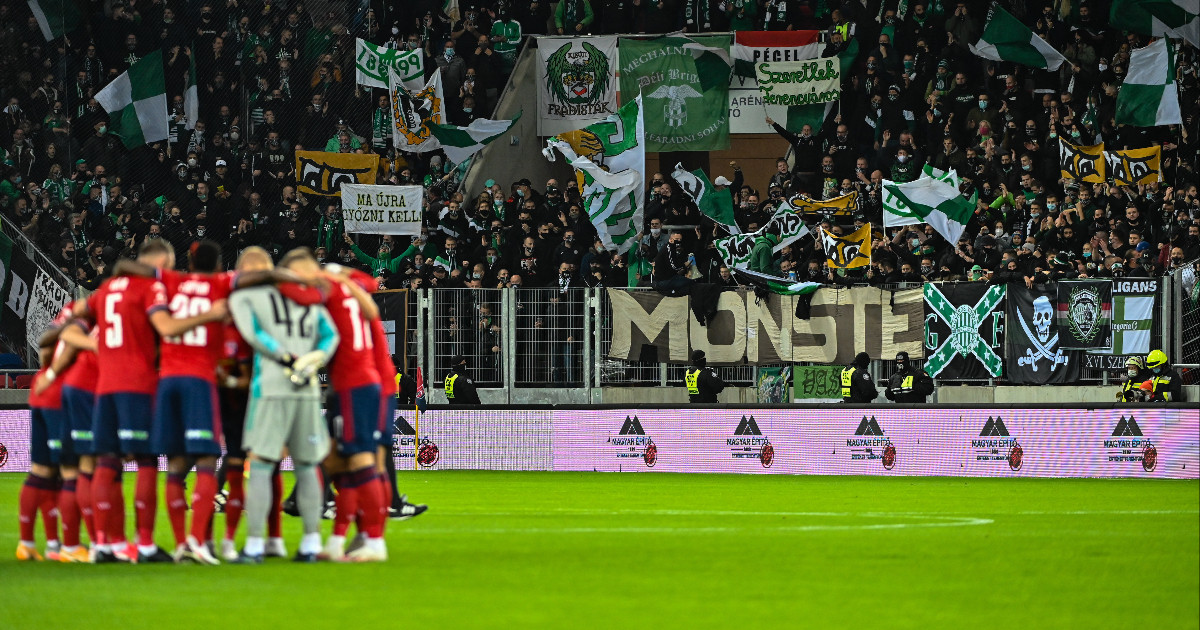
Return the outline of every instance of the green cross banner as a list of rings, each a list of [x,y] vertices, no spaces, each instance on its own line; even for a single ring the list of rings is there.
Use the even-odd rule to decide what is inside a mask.
[[[924,285],[926,370],[929,375],[940,378],[966,380],[1000,377],[1003,371],[1003,361],[998,351],[1003,345],[1004,300],[1006,295],[1006,285],[988,285],[984,283],[972,282],[968,283],[928,283]]]

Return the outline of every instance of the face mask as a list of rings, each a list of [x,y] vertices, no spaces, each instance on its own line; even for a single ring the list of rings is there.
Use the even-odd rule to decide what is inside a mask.
[[[656,237],[660,235],[662,230],[660,229],[662,228],[651,228],[651,234]]]
[[[1031,218],[1036,219],[1038,219],[1040,216],[1040,212],[1031,212]]]
[[[1129,378],[1135,378],[1139,375],[1138,370],[1134,369],[1127,369],[1127,374]]]
[[[988,102],[985,100],[980,100],[978,103],[979,108],[982,110],[986,110],[988,106]]]
[[[1102,73],[1108,69],[1108,65],[1106,64],[1099,64],[1099,69]]]
[[[230,140],[233,142],[237,142],[240,138],[240,137],[239,133],[235,132],[231,132],[230,135]]]
[[[449,61],[453,59],[455,55],[455,52],[453,48],[448,48],[450,49],[445,49],[444,54],[446,60]]]
[[[927,274],[931,273],[933,269],[932,266],[926,265],[922,265],[920,268],[922,274]]]
[[[198,238],[203,238],[205,235],[206,231],[204,228],[201,228],[197,229],[196,234]]]
[[[198,194],[196,198],[200,201],[205,201],[207,198],[207,194]]]
[[[899,96],[900,95],[894,94],[889,94],[888,96],[888,100],[894,102],[898,100]]]
[[[101,135],[104,135],[107,131],[107,126],[105,125],[101,125],[98,130]]]
[[[520,286],[521,286],[519,282],[515,282],[510,284],[510,286],[515,289],[520,288]]]
[[[899,155],[901,156],[897,156],[897,160],[902,164],[907,162],[909,158],[909,156],[905,155]]]
[[[838,140],[843,142],[847,140],[848,136],[848,134],[839,133],[837,136]]]
[[[1032,165],[1027,165],[1023,164],[1021,167],[1023,171],[1024,171],[1028,172],[1032,170]]]
[[[473,109],[473,108],[468,107],[464,107],[462,111],[465,113],[469,114],[472,113]]]
[[[1047,209],[1050,211],[1055,211],[1057,208],[1057,204],[1055,203],[1047,203]]]
[[[910,60],[906,60],[903,62],[903,66],[906,71],[911,71],[914,67],[914,61]]]
[[[873,70],[877,68],[877,64],[873,62],[865,64],[869,70]]]
[[[1035,127],[1028,127],[1024,130],[1028,135],[1032,136],[1036,135],[1036,131],[1037,131]]]
[[[921,241],[917,238],[912,238],[914,239],[910,239],[910,246],[915,249],[915,248],[919,247]]]
[[[188,166],[192,168],[195,168],[198,164],[198,162],[196,158],[189,158],[187,162]]]

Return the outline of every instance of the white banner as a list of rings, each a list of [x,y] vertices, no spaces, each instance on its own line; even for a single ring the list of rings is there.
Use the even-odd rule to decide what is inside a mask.
[[[817,31],[736,31],[731,51],[734,61],[734,71],[731,75],[729,89],[730,107],[730,133],[775,133],[765,122],[764,112],[782,124],[786,124],[786,108],[781,106],[764,106],[754,70],[756,63],[765,62],[797,61],[819,57],[823,46],[820,42]]]
[[[389,67],[395,70],[403,85],[410,90],[420,90],[424,85],[424,68],[423,51],[419,49],[410,51],[381,47],[361,39],[356,39],[356,82],[361,85],[387,89],[389,80]]]
[[[416,236],[420,234],[422,218],[423,187],[419,186],[398,186],[342,184],[342,203],[345,231],[349,233],[387,234]]]
[[[44,271],[39,268],[28,305],[25,321],[26,325],[26,339],[31,348],[35,350],[42,334],[49,329],[55,317],[62,308],[70,299],[70,294],[56,282]]]
[[[615,36],[598,37],[538,37],[538,64],[539,74],[536,78],[538,89],[538,136],[551,136],[581,128],[615,113],[617,109],[618,82],[616,78],[617,40]]]
[[[762,62],[756,65],[755,69],[760,91],[766,104],[790,107],[828,103],[840,99],[840,61],[836,56],[795,62]]]

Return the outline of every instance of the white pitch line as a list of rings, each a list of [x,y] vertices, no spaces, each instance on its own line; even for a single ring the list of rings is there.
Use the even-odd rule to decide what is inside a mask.
[[[777,516],[781,517],[798,516],[823,517],[961,517],[969,516],[961,513],[937,512],[827,512],[771,511],[702,510],[647,509],[599,509],[545,508],[525,511],[486,512],[464,511],[438,511],[439,514],[454,516],[527,516],[551,513],[574,516],[654,515],[671,516]],[[1074,510],[1070,511],[1025,511],[988,513],[994,516],[1027,515],[1193,515],[1200,514],[1200,510]]]
[[[404,535],[488,534],[561,534],[624,533],[708,534],[717,533],[769,532],[802,532],[899,529],[914,528],[951,527],[985,525],[993,523],[993,519],[970,517],[908,515],[904,518],[942,519],[934,522],[828,525],[789,525],[758,527],[571,527],[552,528],[540,527],[524,528],[520,527],[442,528],[426,530],[404,530]],[[861,516],[869,518],[891,517],[885,514],[865,514],[833,513],[838,516]],[[829,512],[819,516],[830,516]]]

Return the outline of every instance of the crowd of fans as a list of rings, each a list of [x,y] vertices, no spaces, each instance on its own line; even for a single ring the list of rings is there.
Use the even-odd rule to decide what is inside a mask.
[[[248,245],[262,245],[278,255],[296,246],[314,247],[319,258],[368,268],[388,287],[504,287],[653,286],[682,277],[728,285],[735,283],[712,244],[724,231],[705,220],[671,179],[658,172],[649,177],[645,221],[635,247],[620,256],[605,250],[580,203],[575,181],[487,183],[481,190],[463,190],[459,171],[438,154],[406,154],[392,149],[386,95],[355,83],[355,38],[424,52],[427,72],[442,68],[449,121],[462,125],[491,113],[524,35],[822,28],[826,57],[858,43],[854,71],[844,73],[843,98],[823,126],[794,134],[775,124],[782,141],[763,140],[762,154],[782,155],[765,191],[746,186],[740,170],[710,175],[730,175],[738,223],[744,232],[760,228],[785,196],[801,193],[823,200],[857,190],[862,204],[855,215],[825,219],[824,230],[843,234],[869,221],[877,229],[872,266],[864,270],[832,271],[811,238],[773,254],[760,242],[752,265],[758,271],[824,282],[881,284],[959,279],[1030,282],[1067,277],[1147,277],[1161,275],[1200,256],[1200,195],[1197,186],[1197,50],[1182,44],[1177,68],[1185,121],[1182,127],[1137,128],[1114,125],[1115,98],[1133,50],[1150,40],[1109,24],[1104,3],[1025,4],[1009,8],[1069,60],[1056,72],[982,60],[968,52],[987,19],[981,2],[836,2],[821,0],[564,0],[553,6],[543,0],[460,2],[461,19],[451,20],[433,0],[381,3],[314,16],[301,1],[219,0],[191,3],[155,0],[119,0],[97,6],[69,36],[46,43],[25,2],[0,1],[0,144],[4,164],[0,200],[4,220],[35,241],[68,276],[90,289],[145,238],[166,238],[182,253],[198,238],[222,242],[230,259]],[[296,193],[293,150],[379,152],[384,182],[426,185],[428,206],[421,238],[347,236],[337,199]],[[963,195],[979,197],[975,217],[958,243],[947,243],[929,227],[882,228],[881,181],[916,179],[926,164],[960,173]],[[164,50],[171,138],[126,150],[94,97],[113,78],[154,49]],[[1085,145],[1104,142],[1109,150],[1162,145],[1162,182],[1132,187],[1078,183],[1059,178],[1059,139]],[[192,60],[198,72],[199,118],[187,121],[183,94]]]

